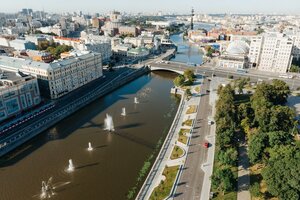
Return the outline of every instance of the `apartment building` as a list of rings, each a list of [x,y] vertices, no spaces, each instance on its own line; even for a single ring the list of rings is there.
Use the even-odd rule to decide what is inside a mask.
[[[53,99],[57,99],[90,82],[102,76],[102,61],[101,54],[97,53],[83,52],[77,52],[65,59],[57,60],[51,63],[46,63],[23,59],[3,56],[0,56],[0,69],[6,70],[14,72],[18,72],[19,71],[37,77],[41,91],[41,94],[46,97]]]
[[[24,74],[20,72],[15,72],[1,71],[0,74],[0,122],[6,119],[14,116],[39,104],[41,100],[38,83],[37,79],[32,76]]]

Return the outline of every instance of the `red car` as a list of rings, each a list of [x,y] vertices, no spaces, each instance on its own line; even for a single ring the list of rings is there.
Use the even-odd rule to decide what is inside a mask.
[[[207,142],[206,142],[202,145],[206,148],[210,147],[209,146],[209,143]]]

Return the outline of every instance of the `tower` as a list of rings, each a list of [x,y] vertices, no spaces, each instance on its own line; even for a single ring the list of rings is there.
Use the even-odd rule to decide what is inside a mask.
[[[194,14],[194,10],[192,7],[191,14],[191,24],[190,27],[192,31],[194,27],[193,20]]]

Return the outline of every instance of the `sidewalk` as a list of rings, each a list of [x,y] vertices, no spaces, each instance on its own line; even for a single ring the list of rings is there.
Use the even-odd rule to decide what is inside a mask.
[[[161,180],[164,180],[165,178],[162,174],[162,173],[165,168],[165,166],[172,166],[183,165],[186,159],[189,146],[188,145],[189,139],[191,136],[190,134],[186,134],[187,138],[188,136],[187,144],[182,143],[178,141],[180,128],[181,129],[191,129],[192,132],[192,126],[188,126],[184,125],[183,127],[182,123],[188,119],[192,119],[192,120],[196,118],[197,113],[187,114],[186,112],[188,109],[190,105],[199,105],[200,99],[200,95],[195,92],[194,88],[198,86],[199,86],[200,83],[202,79],[197,79],[196,81],[197,85],[193,86],[191,90],[193,94],[192,98],[189,99],[191,100],[186,100],[184,95],[182,96],[183,100],[182,99],[183,108],[181,113],[177,113],[181,116],[178,116],[179,120],[177,122],[175,117],[173,127],[170,128],[171,131],[174,127],[174,134],[170,140],[169,144],[167,148],[166,152],[160,163],[158,168],[152,181],[149,185],[150,185],[147,191],[146,191],[143,199],[149,199],[155,187],[156,187],[160,184]],[[173,149],[175,145],[176,145],[183,149],[184,153],[182,157],[172,160],[170,159]],[[140,199],[139,194],[136,199]],[[197,112],[198,111],[199,108],[197,108]],[[150,171],[149,174],[151,173]]]
[[[241,141],[238,151],[239,152],[238,163],[238,189],[237,200],[249,200],[251,199],[249,189],[250,184],[249,167],[249,158],[248,158],[246,142],[245,142],[243,138],[243,141]]]

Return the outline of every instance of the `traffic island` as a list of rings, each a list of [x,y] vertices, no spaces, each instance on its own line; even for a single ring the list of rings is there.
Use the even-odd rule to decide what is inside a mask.
[[[179,136],[178,141],[186,145],[187,143],[188,137],[185,135],[190,132],[190,129],[180,129],[179,134]]]
[[[186,114],[192,114],[197,112],[197,106],[195,105],[190,105],[187,110]]]
[[[192,124],[193,120],[191,119],[189,119],[185,121],[182,123],[182,126],[192,126]]]
[[[170,159],[173,160],[177,159],[183,156],[184,152],[184,150],[178,146],[175,146],[173,149]]]
[[[166,166],[163,172],[163,177],[164,175],[165,179],[161,181],[159,185],[155,188],[154,189],[149,199],[152,200],[162,200],[169,196],[175,180],[179,169],[179,166],[174,166],[170,167]]]

